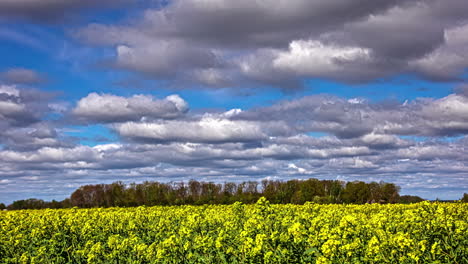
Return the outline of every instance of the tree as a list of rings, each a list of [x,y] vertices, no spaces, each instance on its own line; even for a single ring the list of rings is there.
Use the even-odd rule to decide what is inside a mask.
[[[345,183],[337,180],[327,180],[310,179],[306,180],[296,180],[282,181],[262,180],[260,187],[258,181],[249,181],[238,183],[229,182],[222,184],[211,182],[199,182],[191,179],[188,183],[180,182],[172,183],[149,182],[126,184],[122,182],[115,182],[111,184],[85,185],[80,187],[72,193],[70,197],[62,201],[55,201],[47,202],[36,199],[20,200],[14,202],[6,208],[11,209],[68,208],[74,206],[86,208],[93,207],[132,206],[148,205],[146,206],[161,205],[203,204],[230,204],[237,201],[245,203],[254,203],[262,196],[272,203],[277,204],[291,203],[300,204],[310,201],[323,204],[330,203],[354,203],[358,204],[378,202],[383,203],[408,202],[420,201],[420,197],[406,196],[399,198],[399,187],[390,183],[367,183],[359,181]],[[467,193],[462,200],[468,200]]]
[[[7,207],[10,210],[31,209],[42,209],[47,207],[45,202],[43,200],[37,199],[32,198],[32,199],[23,200],[19,200],[15,201]]]
[[[381,183],[382,200],[386,203],[394,203],[398,202],[399,198],[399,195],[400,187],[399,187],[392,183]]]
[[[401,195],[398,202],[401,203],[405,204],[416,203],[424,201],[421,197],[409,195],[403,195],[402,197]]]
[[[354,182],[349,182],[347,183],[342,195],[344,203],[349,203],[362,204],[367,202],[370,201],[370,192],[369,185],[364,182],[360,181],[356,181]]]
[[[0,204],[0,210],[2,210],[6,209],[6,208],[5,204],[1,203]]]
[[[190,180],[188,184],[189,185],[188,190],[189,188],[189,196],[192,198],[193,202],[194,203],[198,201],[201,194],[201,186],[200,182],[194,180]]]
[[[461,198],[461,202],[468,202],[468,193],[464,193],[463,197]]]

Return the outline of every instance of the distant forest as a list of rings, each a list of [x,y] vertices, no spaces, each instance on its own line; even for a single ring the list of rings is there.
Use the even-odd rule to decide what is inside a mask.
[[[0,204],[0,209],[16,210],[21,209],[62,208],[79,207],[83,208],[100,207],[121,207],[165,205],[231,204],[237,201],[248,204],[256,202],[262,196],[266,197],[271,203],[284,204],[288,203],[299,204],[310,202],[322,204],[341,203],[359,204],[370,203],[411,203],[423,201],[421,197],[406,195],[400,197],[399,192],[400,188],[393,183],[377,182],[366,183],[361,181],[347,182],[335,180],[320,180],[311,178],[307,180],[297,180],[281,181],[265,180],[261,182],[251,181],[239,183],[229,182],[222,184],[210,182],[201,182],[192,180],[187,183],[182,182],[172,183],[149,182],[126,184],[119,182],[108,184],[86,185],[79,188],[72,193],[70,197],[62,201],[45,201],[37,199],[18,200],[7,206]],[[468,199],[466,193],[463,199]]]

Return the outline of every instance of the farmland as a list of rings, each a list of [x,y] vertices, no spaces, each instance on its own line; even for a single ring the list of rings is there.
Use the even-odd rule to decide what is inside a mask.
[[[408,205],[393,204],[337,205],[322,205],[311,203],[300,205],[275,205],[262,198],[256,204],[248,205],[237,203],[231,205],[177,206],[165,206],[124,208],[58,209],[7,211],[0,212],[0,249],[1,263],[299,263],[468,263],[468,203],[434,203],[426,202]]]

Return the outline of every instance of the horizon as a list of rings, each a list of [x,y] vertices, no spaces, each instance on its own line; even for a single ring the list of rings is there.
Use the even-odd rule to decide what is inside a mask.
[[[175,182],[188,180],[223,182],[306,179],[389,182],[401,187],[400,195],[415,195],[425,199],[458,200],[468,191],[468,16],[468,2],[464,0],[436,0],[354,1],[300,0],[287,1],[169,0],[141,1],[16,0],[0,2],[0,165],[0,204],[24,199],[63,200],[79,187],[88,184],[105,184],[117,181],[140,183],[144,181]]]
[[[315,178],[305,178],[301,179],[279,180],[270,180],[264,179],[261,181],[250,180],[246,181],[240,181],[236,182],[228,181],[221,182],[217,181],[198,181],[194,179],[190,179],[186,181],[172,181],[166,182],[150,181],[138,182],[140,183],[133,182],[129,182],[125,183],[121,181],[114,182],[105,184],[95,184],[83,185],[77,188],[67,197],[63,199],[59,200],[51,199],[53,200],[45,200],[39,199],[32,197],[26,199],[16,200],[12,202],[31,200],[41,200],[45,202],[62,202],[72,197],[73,193],[85,187],[90,186],[106,185],[110,186],[114,184],[123,184],[127,188],[134,188],[133,184],[134,185],[145,184],[147,183],[152,184],[152,183],[165,184],[172,186],[174,188],[180,188],[180,184],[186,184],[186,188],[193,181],[200,183],[208,184],[212,183],[223,187],[227,184],[244,184],[252,182],[256,182],[258,184],[256,189],[261,195],[264,191],[263,186],[264,181],[270,182],[276,182],[285,183],[291,180],[295,181],[304,182],[308,180],[317,180],[321,182],[327,180],[322,180]],[[331,180],[334,181],[339,181],[342,187],[346,187],[346,183],[352,183],[350,182],[339,180]],[[424,199],[430,201],[453,201],[460,200],[462,197],[460,199],[448,200],[442,200],[438,198],[432,200]],[[373,183],[384,184],[394,184],[387,182],[379,181],[381,182],[364,182],[367,184]],[[399,197],[404,196],[421,197],[408,194],[402,194],[398,191]],[[395,185],[398,190],[401,187]],[[13,202],[8,204],[2,203],[7,206]],[[362,181],[354,181],[355,183]],[[314,197],[310,197],[311,200]]]

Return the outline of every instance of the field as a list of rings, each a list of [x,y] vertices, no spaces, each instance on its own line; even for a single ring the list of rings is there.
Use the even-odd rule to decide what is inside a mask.
[[[0,212],[0,249],[1,263],[468,263],[468,203],[447,204],[426,202],[409,205],[321,205],[309,203],[302,205],[270,205],[268,201],[261,199],[254,205],[223,205],[87,209],[29,210]]]

